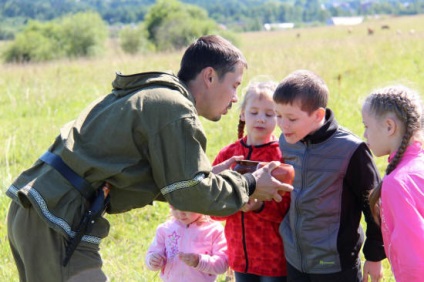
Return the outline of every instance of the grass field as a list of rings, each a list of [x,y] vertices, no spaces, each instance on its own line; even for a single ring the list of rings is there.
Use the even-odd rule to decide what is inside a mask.
[[[267,75],[278,81],[295,69],[309,69],[321,75],[327,83],[331,93],[329,107],[333,109],[339,122],[362,137],[363,129],[360,113],[361,101],[372,89],[394,83],[403,83],[424,93],[424,59],[422,55],[424,48],[424,16],[375,19],[353,27],[349,34],[347,27],[322,27],[258,33],[246,33],[240,35],[241,48],[250,64],[241,88],[258,75]],[[0,65],[0,158],[0,182],[2,191],[0,197],[0,281],[18,281],[17,273],[7,243],[5,221],[9,200],[3,193],[19,173],[31,165],[51,143],[62,125],[71,120],[92,100],[109,92],[116,70],[126,74],[151,70],[178,70],[182,51],[170,53],[129,56],[122,53],[115,42],[111,42],[107,53],[104,57],[90,60],[78,60],[22,65]],[[168,214],[167,204],[156,203],[152,206],[119,215],[107,216],[112,225],[110,235],[101,245],[105,271],[112,281],[159,281],[158,274],[145,270],[144,255],[158,224],[164,221]],[[208,155],[212,161],[219,149],[236,138],[238,112],[236,107],[218,123],[202,120],[208,137]],[[385,261],[385,281],[394,281],[387,262]],[[381,173],[386,164],[384,159],[376,159]],[[367,34],[368,26],[376,30],[372,36]],[[381,30],[381,25],[389,25],[390,29]],[[1,42],[0,49],[5,46]]]

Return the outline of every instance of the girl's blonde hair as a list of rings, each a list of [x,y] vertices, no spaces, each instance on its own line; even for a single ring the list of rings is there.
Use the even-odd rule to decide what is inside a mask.
[[[421,100],[419,94],[411,89],[402,85],[395,85],[376,90],[367,97],[364,104],[367,104],[370,114],[374,115],[377,119],[385,117],[388,114],[394,114],[398,120],[402,123],[404,130],[404,134],[400,145],[394,156],[388,165],[385,172],[386,175],[390,174],[396,167],[402,158],[407,147],[411,140],[423,140],[422,136],[423,120]],[[377,223],[380,223],[380,203],[382,183],[381,181],[370,193],[369,200],[372,213]]]
[[[259,97],[266,96],[272,100],[273,93],[277,87],[278,83],[266,77],[259,77],[251,81],[244,91],[244,94],[242,102],[240,106],[240,110],[242,111],[245,109],[248,102],[252,97]],[[241,120],[241,115],[239,119],[238,130],[238,139],[243,138],[244,132],[245,122]]]

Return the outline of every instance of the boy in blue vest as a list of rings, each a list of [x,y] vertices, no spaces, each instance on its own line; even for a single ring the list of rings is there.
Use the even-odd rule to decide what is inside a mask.
[[[369,149],[363,141],[337,123],[332,112],[327,106],[329,91],[324,81],[316,74],[307,70],[298,70],[287,76],[278,86],[273,97],[276,104],[277,122],[282,132],[279,142],[286,162],[294,166],[295,172],[294,189],[291,194],[291,203],[289,211],[280,226],[280,232],[283,238],[285,252],[288,265],[288,281],[310,281],[317,282],[340,281],[347,282],[368,281],[369,275],[372,281],[382,281],[382,269],[381,260],[385,258],[381,232],[372,217],[368,201],[369,192],[379,180],[379,174]],[[363,212],[367,225],[365,245],[363,251],[366,260],[363,271],[364,279],[362,277],[359,252],[364,241],[364,236],[360,223]]]

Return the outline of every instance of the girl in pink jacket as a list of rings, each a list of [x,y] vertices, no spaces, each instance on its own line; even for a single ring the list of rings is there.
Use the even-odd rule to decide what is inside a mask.
[[[383,180],[372,192],[370,196],[370,205],[376,219],[381,225],[386,255],[391,265],[396,281],[403,282],[422,281],[424,274],[424,152],[422,148],[422,111],[421,104],[418,94],[403,86],[393,86],[374,91],[367,98],[362,109],[363,122],[365,126],[364,136],[372,152],[378,157],[388,155],[389,164],[386,169],[386,175]]]
[[[148,268],[154,271],[161,270],[160,276],[163,281],[173,281],[177,282],[186,281],[207,282],[216,280],[218,274],[225,273],[228,267],[227,256],[227,245],[224,233],[224,226],[218,222],[214,221],[208,216],[192,212],[184,212],[171,207],[172,218],[158,226],[155,237],[148,250],[145,261]]]

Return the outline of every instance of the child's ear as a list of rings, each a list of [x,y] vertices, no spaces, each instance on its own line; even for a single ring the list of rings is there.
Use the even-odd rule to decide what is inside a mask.
[[[239,117],[241,121],[244,121],[245,123],[245,112],[246,111],[242,110]]]
[[[317,109],[314,114],[315,114],[315,115],[317,122],[321,122],[324,118],[325,120],[325,114],[326,112],[325,108],[323,108],[321,107]]]
[[[393,135],[396,131],[397,130],[397,126],[396,122],[392,119],[391,118],[387,118],[385,121],[385,122],[384,126],[386,127],[386,131],[388,135],[388,136]]]

